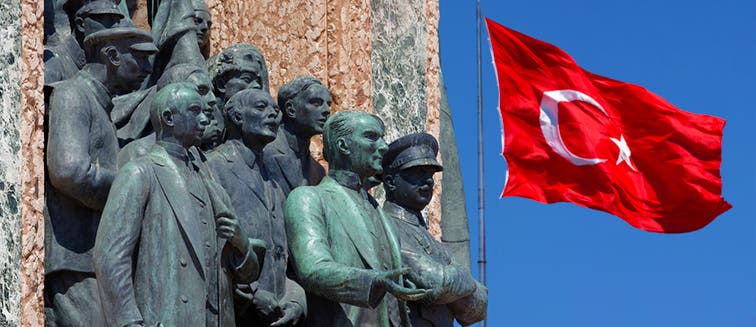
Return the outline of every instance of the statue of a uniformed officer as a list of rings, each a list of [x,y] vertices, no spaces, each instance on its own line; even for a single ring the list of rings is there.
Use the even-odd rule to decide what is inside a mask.
[[[251,283],[258,278],[265,250],[263,241],[247,238],[236,217],[227,194],[210,176],[206,165],[201,157],[195,157],[189,148],[198,145],[209,120],[206,103],[197,91],[197,85],[190,83],[176,83],[165,86],[156,95],[151,107],[159,121],[156,131],[157,143],[147,155],[134,159],[120,170],[114,182],[103,213],[93,255],[104,312],[109,326],[235,326],[233,299],[234,283]]]
[[[118,150],[115,129],[108,114],[112,108],[111,96],[135,90],[152,68],[148,57],[157,50],[149,33],[140,29],[119,27],[97,31],[87,36],[84,41],[88,63],[72,78],[55,84],[49,102],[49,126],[47,136],[46,161],[47,167],[45,220],[45,309],[47,322],[63,326],[102,325],[101,313],[91,256],[101,213],[117,169],[116,157]]]
[[[285,84],[278,91],[278,103],[283,115],[283,128],[280,129],[276,138],[265,150],[265,159],[273,177],[282,187],[286,195],[294,188],[304,185],[317,185],[325,175],[325,169],[310,154],[310,139],[315,135],[322,134],[324,124],[330,113],[331,98],[329,90],[316,78],[309,76],[299,76]]]
[[[308,313],[307,326],[382,326],[402,326],[406,318],[403,304],[398,300],[417,300],[426,296],[426,290],[407,287],[402,283],[402,277],[410,272],[402,267],[398,240],[389,218],[382,215],[375,200],[362,188],[368,178],[382,171],[381,161],[388,147],[383,139],[384,125],[378,117],[364,112],[351,110],[339,112],[329,118],[324,127],[324,156],[330,167],[328,175],[316,186],[302,186],[292,191],[287,198],[285,214],[287,235],[297,278],[308,294]]]
[[[275,138],[281,119],[280,110],[268,93],[257,89],[247,89],[239,92],[230,98],[226,105],[228,140],[208,155],[208,162],[216,179],[230,195],[232,203],[239,217],[241,225],[249,236],[264,240],[269,246],[259,280],[251,285],[241,285],[237,291],[237,308],[246,307],[246,310],[237,312],[237,321],[239,325],[261,326],[293,326],[306,314],[306,300],[304,291],[300,285],[287,277],[288,253],[283,213],[285,198],[280,186],[270,177],[263,159],[263,148]]]
[[[431,290],[429,295],[421,301],[409,302],[411,323],[415,327],[452,327],[455,318],[462,325],[469,325],[485,318],[487,303],[487,288],[473,279],[468,270],[461,266],[453,263],[444,246],[429,233],[421,211],[431,200],[434,184],[433,175],[443,168],[437,161],[438,143],[434,137],[426,133],[417,133],[402,137],[391,143],[383,161],[383,182],[387,197],[382,210],[393,219],[401,241],[403,264],[411,269],[418,286]]]

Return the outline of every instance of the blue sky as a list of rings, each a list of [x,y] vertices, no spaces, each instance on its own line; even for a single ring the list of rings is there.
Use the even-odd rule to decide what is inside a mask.
[[[756,147],[753,134],[756,124],[756,4],[753,0],[689,1],[619,1],[577,0],[511,1],[481,1],[482,14],[506,26],[555,45],[568,52],[585,69],[604,76],[644,86],[686,111],[715,115],[727,119],[723,141],[723,196],[735,207],[701,230],[687,234],[665,235],[636,230],[615,216],[565,203],[547,205],[520,198],[500,198],[507,164],[501,155],[501,130],[497,108],[498,94],[486,32],[483,27],[483,82],[486,208],[488,250],[489,326],[612,326],[705,326],[756,326]],[[477,259],[477,193],[475,0],[441,0],[440,40],[442,67],[454,121],[463,172],[473,249],[473,260]]]

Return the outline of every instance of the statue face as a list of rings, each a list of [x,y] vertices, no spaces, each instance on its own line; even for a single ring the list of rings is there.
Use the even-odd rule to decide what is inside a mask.
[[[403,207],[417,211],[422,210],[430,201],[432,197],[434,183],[433,176],[435,172],[434,168],[429,166],[416,166],[396,172],[386,178],[385,184],[392,201]]]
[[[139,88],[142,82],[152,71],[152,65],[149,59],[150,53],[139,51],[131,51],[126,46],[118,46],[119,58],[118,63],[112,63],[117,65],[115,71],[115,80],[118,87],[117,94],[121,94],[130,92]],[[126,43],[120,43],[122,45]]]
[[[78,31],[82,33],[84,37],[98,31],[110,28],[117,24],[121,21],[122,17],[117,15],[111,14],[93,14],[82,17],[77,17],[74,22]]]
[[[200,145],[201,140],[206,128],[210,122],[210,118],[207,114],[206,105],[201,97],[196,91],[189,89],[182,89],[176,100],[177,104],[175,112],[171,112],[171,124],[165,124],[172,127],[171,130],[173,136],[180,141],[183,146],[187,148],[193,145]]]
[[[264,144],[269,143],[275,139],[281,120],[281,114],[278,106],[269,94],[262,92],[256,92],[250,106],[242,108],[242,125],[241,127],[242,137],[246,139],[256,139],[259,143]]]
[[[213,107],[217,102],[215,97],[211,90],[212,83],[207,73],[198,71],[191,74],[188,78],[188,82],[195,84],[197,86],[198,92],[203,98],[208,105],[208,106]]]
[[[210,15],[207,11],[201,10],[194,10],[194,20],[198,44],[201,47],[209,41],[209,31],[211,24],[211,19]]]
[[[351,135],[346,137],[346,146],[348,147],[349,153],[345,156],[351,163],[351,170],[364,178],[378,174],[382,172],[382,157],[389,148],[383,138],[384,132],[382,125],[376,119],[371,116],[361,116],[356,119],[355,124],[354,131]]]
[[[331,99],[330,93],[326,87],[316,84],[311,86],[304,91],[299,93],[295,98],[290,101],[296,110],[294,119],[297,131],[303,135],[310,136],[323,133],[323,127],[330,113]]]
[[[222,115],[217,105],[212,105],[214,106],[209,107],[209,112],[208,117],[211,117],[210,123],[205,130],[202,139],[202,145],[216,145],[222,143],[223,134],[225,127],[224,117]]]
[[[225,102],[235,94],[244,89],[263,89],[262,72],[262,68],[260,64],[256,62],[249,62],[249,65],[242,67],[240,74],[232,76],[225,82]]]

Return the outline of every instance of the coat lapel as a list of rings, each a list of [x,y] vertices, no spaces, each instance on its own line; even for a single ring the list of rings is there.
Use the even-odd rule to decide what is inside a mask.
[[[188,209],[187,204],[191,202],[185,183],[177,167],[162,147],[158,146],[154,146],[148,155],[159,168],[154,169],[159,184],[167,200],[188,243],[190,252],[194,254],[200,266],[200,273],[204,279],[205,263],[204,251],[201,248],[202,240],[201,232],[194,216]]]
[[[253,176],[252,170],[247,164],[240,160],[234,160],[234,158],[241,158],[240,154],[236,150],[232,145],[226,148],[233,152],[231,153],[220,152],[223,156],[234,167],[230,170],[243,184],[249,188],[266,208],[266,209],[270,209],[270,205],[266,199],[264,193],[261,176]]]
[[[368,229],[365,221],[371,218],[367,212],[360,210],[363,206],[355,202],[352,197],[343,186],[339,185],[336,181],[326,177],[328,180],[328,186],[325,190],[331,203],[339,203],[339,197],[343,199],[346,209],[341,212],[337,212],[336,219],[342,226],[345,231],[365,262],[369,264],[370,268],[377,269],[381,268],[377,253],[375,251],[373,241],[373,236],[368,236],[374,233]]]

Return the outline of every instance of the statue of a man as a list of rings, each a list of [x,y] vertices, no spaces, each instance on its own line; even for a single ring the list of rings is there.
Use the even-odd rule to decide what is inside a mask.
[[[275,141],[265,148],[265,159],[273,177],[283,188],[286,195],[296,187],[304,185],[317,185],[325,175],[325,170],[310,154],[310,140],[312,136],[322,134],[324,124],[330,113],[331,97],[329,90],[316,78],[309,76],[300,76],[280,87],[278,94],[278,103],[283,113],[283,127],[279,131]]]
[[[204,66],[199,66],[192,64],[180,64],[172,67],[166,71],[155,86],[150,88],[152,92],[140,103],[139,108],[132,113],[130,122],[117,131],[119,137],[126,135],[140,135],[148,131],[152,132],[125,145],[118,153],[118,166],[122,167],[129,161],[147,153],[156,142],[155,129],[159,120],[151,115],[153,112],[144,108],[151,104],[154,98],[155,92],[172,83],[181,82],[188,82],[197,86],[198,92],[206,102],[211,120],[210,125],[206,128],[203,137],[203,142],[211,142],[220,138],[217,119],[223,119],[217,113],[216,98],[211,90],[212,85]],[[115,109],[119,109],[119,100],[125,97],[114,99]],[[135,94],[136,92],[125,96],[128,97]],[[150,126],[148,129],[142,126]],[[140,133],[134,133],[137,129]],[[111,113],[111,117],[116,116]]]
[[[205,102],[191,83],[176,83],[165,86],[156,95],[151,108],[159,119],[156,135],[158,141],[148,154],[131,161],[118,172],[104,209],[94,251],[94,264],[99,283],[102,305],[109,326],[235,326],[233,299],[234,283],[250,283],[258,278],[265,250],[264,241],[247,238],[236,217],[227,194],[210,176],[205,163],[190,152],[188,148],[198,145],[205,128],[209,123]]]
[[[404,326],[407,320],[404,302],[418,300],[426,296],[427,290],[404,286],[402,279],[410,270],[402,268],[399,243],[390,220],[379,211],[377,202],[362,188],[368,178],[382,172],[381,160],[388,147],[383,139],[384,125],[378,117],[361,111],[340,111],[329,118],[324,127],[324,156],[330,167],[328,175],[316,186],[302,186],[292,191],[286,201],[285,218],[289,246],[298,280],[308,293],[308,326]]]
[[[438,143],[432,135],[425,133],[417,133],[402,137],[391,143],[383,161],[383,180],[386,198],[383,208],[384,212],[393,219],[401,242],[403,264],[411,269],[418,286],[431,290],[429,295],[421,301],[409,302],[411,325],[417,327],[453,327],[455,318],[462,325],[467,326],[485,318],[487,305],[487,288],[474,280],[467,269],[454,263],[442,244],[431,235],[421,212],[428,204],[432,198],[434,182],[433,175],[444,168],[435,160],[438,152]]]
[[[230,195],[233,206],[239,216],[241,225],[250,236],[264,240],[269,246],[259,280],[251,285],[241,285],[237,291],[237,308],[244,307],[249,308],[244,312],[237,312],[237,321],[239,325],[263,326],[293,326],[303,319],[306,309],[305,293],[301,286],[287,277],[288,259],[289,258],[283,214],[285,198],[280,186],[270,177],[263,159],[263,148],[275,138],[280,123],[281,113],[271,96],[267,92],[256,89],[248,89],[236,93],[226,104],[228,140],[208,155],[208,163],[218,181]]]
[[[263,56],[259,49],[252,45],[244,43],[238,43],[228,47],[217,54],[209,58],[206,63],[209,75],[213,83],[215,96],[218,98],[218,104],[223,113],[223,106],[228,99],[239,91],[250,88],[259,89],[269,92],[268,70]]]
[[[140,29],[119,27],[91,33],[84,41],[88,63],[72,78],[55,84],[49,103],[49,124],[47,136],[46,161],[47,167],[45,224],[45,305],[46,319],[62,326],[103,325],[91,255],[101,214],[117,169],[116,157],[118,150],[115,129],[108,115],[112,107],[111,96],[128,92],[136,88],[151,70],[149,56],[157,50],[153,44],[150,34]]]
[[[83,43],[85,38],[92,33],[118,25],[124,18],[123,14],[119,12],[113,0],[96,0],[84,4],[75,13],[74,19],[73,34],[63,38],[60,42],[50,46],[45,46],[44,56],[45,68],[45,84],[48,85],[52,83],[70,78],[78,72],[86,63],[86,59],[83,48]]]

